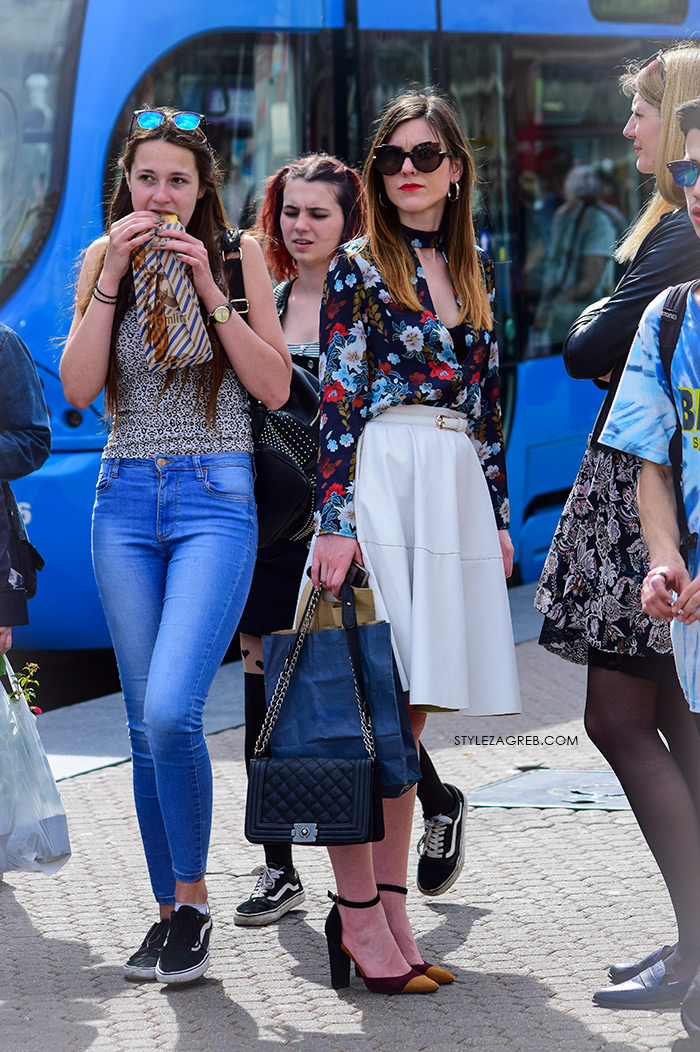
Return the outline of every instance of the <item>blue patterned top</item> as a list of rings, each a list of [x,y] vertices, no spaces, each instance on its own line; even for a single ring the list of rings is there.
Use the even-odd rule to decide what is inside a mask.
[[[700,341],[700,310],[691,291],[688,296],[683,324],[671,364],[672,391],[669,387],[659,352],[659,333],[661,312],[668,292],[667,288],[652,300],[642,316],[608,420],[601,434],[601,442],[659,464],[670,465],[669,444],[680,418],[682,426],[683,496],[689,532],[700,532],[700,357],[697,352]],[[692,710],[700,712],[700,623],[685,625],[673,620],[671,634],[680,681]],[[690,576],[695,576],[698,564],[697,548],[689,557]]]
[[[474,328],[467,319],[463,327],[465,347],[456,353],[452,335],[437,316],[430,297],[427,282],[414,250],[415,284],[418,300],[425,308],[420,312],[404,309],[393,302],[364,239],[358,239],[343,246],[330,264],[322,298],[320,325],[322,398],[316,523],[320,532],[355,537],[353,494],[357,443],[365,423],[392,406],[418,404],[449,408],[465,414],[469,432],[486,477],[498,529],[508,529],[509,511],[499,397],[498,350],[492,331]],[[478,256],[490,301],[494,296],[493,262],[478,246]],[[419,246],[419,241],[408,241],[412,249]]]

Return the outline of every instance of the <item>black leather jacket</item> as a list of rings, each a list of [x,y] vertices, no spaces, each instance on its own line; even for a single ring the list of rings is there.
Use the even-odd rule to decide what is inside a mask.
[[[664,216],[646,236],[613,293],[608,299],[593,305],[576,320],[565,341],[563,351],[564,360],[568,373],[576,379],[591,379],[607,392],[592,433],[592,440],[596,442],[605,423],[642,313],[650,301],[667,287],[700,277],[700,242],[685,209]],[[597,379],[608,373],[612,373],[608,383]]]

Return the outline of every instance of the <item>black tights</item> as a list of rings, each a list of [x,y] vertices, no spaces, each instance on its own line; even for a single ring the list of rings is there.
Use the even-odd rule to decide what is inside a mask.
[[[429,755],[419,740],[419,757],[421,776],[417,786],[417,794],[425,818],[431,818],[439,814],[448,814],[455,808],[455,802],[453,796],[445,787],[436,771]]]
[[[700,963],[700,737],[693,731],[693,723],[700,733],[700,721],[692,714],[678,685],[660,686],[653,682],[595,666],[589,666],[585,724],[588,735],[612,767],[623,788],[636,819],[658,865],[670,895],[678,926],[678,945],[674,963],[694,970]]]
[[[245,729],[244,754],[247,771],[254,753],[255,745],[264,721],[266,712],[266,704],[264,684],[264,675],[255,673],[244,673]],[[293,864],[291,845],[282,843],[263,844],[266,864],[272,868],[291,868]]]

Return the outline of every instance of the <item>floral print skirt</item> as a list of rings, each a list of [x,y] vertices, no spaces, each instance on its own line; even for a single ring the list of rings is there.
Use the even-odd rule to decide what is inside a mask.
[[[587,664],[589,646],[602,652],[643,658],[671,653],[669,630],[666,622],[646,617],[641,606],[641,585],[649,566],[648,555],[639,520],[636,495],[640,458],[621,452],[593,446],[589,443],[577,476],[561,516],[545,562],[535,599],[535,607],[546,616],[539,642],[551,651],[580,664]]]

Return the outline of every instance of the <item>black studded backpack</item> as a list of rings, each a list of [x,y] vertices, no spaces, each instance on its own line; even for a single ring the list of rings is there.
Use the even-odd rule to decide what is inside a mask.
[[[278,410],[269,410],[259,401],[251,398],[251,415],[254,440],[256,477],[255,492],[258,516],[258,548],[265,548],[282,539],[301,540],[311,534],[313,526],[316,468],[318,459],[320,402],[318,381],[302,367],[293,364],[289,400]],[[238,311],[245,316],[247,311],[240,247],[241,230],[226,231],[222,245],[229,276],[229,290],[232,303],[245,305],[246,311]],[[226,252],[237,254],[226,258]]]

